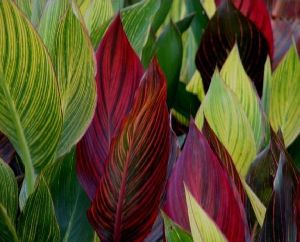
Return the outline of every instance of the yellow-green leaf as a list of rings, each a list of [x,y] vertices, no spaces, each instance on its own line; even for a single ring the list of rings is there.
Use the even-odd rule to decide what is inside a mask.
[[[290,145],[300,133],[300,88],[300,62],[295,45],[294,43],[286,55],[273,74],[271,83],[270,100],[270,109],[269,116],[272,127],[276,132],[280,127],[283,134],[286,146]]]
[[[51,61],[43,44],[40,38],[32,26],[16,6],[10,0],[2,0],[0,3],[0,109],[0,131],[7,136],[21,158],[25,168],[25,177],[27,184],[28,194],[33,191],[35,175],[54,158],[61,132],[62,120],[59,92],[57,83]]]
[[[215,223],[197,202],[190,192],[185,185],[185,192],[188,211],[189,220],[192,233],[193,240],[199,242],[205,242],[209,241],[220,242],[226,242],[227,240]]]
[[[204,101],[203,100],[205,96],[201,74],[196,70],[193,75],[192,78],[188,84],[187,83],[186,90],[196,95],[200,101]]]
[[[216,10],[216,7],[215,0],[200,0],[202,5],[205,10],[208,17],[211,18],[213,18],[211,17],[215,14]]]
[[[72,8],[70,7],[62,19],[57,29],[54,48],[55,55],[53,57],[53,61],[57,76],[60,91],[63,119],[63,128],[57,156],[59,157],[70,151],[72,147],[76,144],[83,135],[88,127],[93,116],[96,102],[96,95],[95,72],[93,57],[93,50],[92,45],[81,21],[75,15]]]
[[[222,68],[221,72],[221,76],[227,85],[236,95],[243,108],[244,111],[251,125],[256,143],[256,147],[258,151],[262,141],[264,128],[263,125],[262,114],[260,106],[259,99],[254,87],[243,66],[240,57],[237,45],[235,45]]]
[[[215,133],[221,142],[225,147],[231,156],[238,172],[244,178],[246,175],[250,165],[257,153],[255,141],[251,126],[241,104],[239,102],[236,96],[220,77],[219,73],[215,73],[213,77],[207,94],[196,116],[196,124],[200,129],[202,126],[204,116]]]

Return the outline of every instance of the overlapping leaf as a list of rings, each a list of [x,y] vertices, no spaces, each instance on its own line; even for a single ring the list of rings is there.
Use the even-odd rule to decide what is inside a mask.
[[[143,72],[143,68],[138,58],[131,47],[122,26],[120,16],[118,16],[111,25],[106,33],[96,54],[97,64],[97,74],[96,76],[98,101],[95,114],[91,125],[77,147],[77,174],[82,185],[90,198],[93,198],[104,170],[103,164],[107,157],[110,146],[112,140],[119,132],[123,118],[128,114],[131,109],[135,92],[139,84]]]
[[[14,226],[11,219],[7,213],[6,209],[3,207],[1,203],[0,204],[0,240],[3,242],[19,242]]]
[[[203,35],[197,55],[196,60],[196,65],[200,72],[203,79],[205,91],[207,91],[213,74],[216,67],[221,69],[227,57],[229,52],[233,47],[235,43],[237,43],[243,65],[250,78],[254,82],[258,92],[261,96],[262,90],[264,65],[268,52],[272,55],[272,35],[269,18],[266,11],[259,12],[260,8],[252,8],[251,1],[239,1],[239,7],[247,11],[247,18],[238,10],[234,6],[231,2],[226,0],[220,5],[212,19],[210,21]],[[259,13],[261,18],[259,23],[262,28],[267,28],[267,30],[263,32],[259,31],[256,25],[250,20],[252,15],[258,17],[257,12]],[[256,2],[263,1],[261,0],[257,0]]]
[[[61,107],[58,87],[50,59],[45,48],[36,32],[30,24],[11,1],[5,0],[0,2],[0,9],[1,13],[0,20],[0,123],[0,129],[10,140],[25,165],[25,173],[29,194],[33,189],[35,173],[40,170],[54,158],[61,131]]]
[[[159,207],[167,173],[167,167],[169,152],[169,141],[170,133],[169,128],[168,113],[166,103],[166,80],[155,59],[149,67],[142,80],[139,88],[137,91],[133,107],[128,117],[124,120],[121,132],[113,141],[107,161],[106,160],[105,172],[89,211],[88,216],[91,223],[103,241],[142,241],[151,230],[153,224],[159,211]]]
[[[96,103],[96,94],[95,75],[93,53],[93,49],[81,19],[75,16],[77,10],[75,6],[72,7],[75,9],[69,8],[60,21],[57,29],[54,47],[55,56],[53,56],[53,61],[57,76],[60,91],[63,119],[63,128],[57,154],[58,157],[70,152],[71,148],[76,144],[83,135],[91,122],[93,116]]]
[[[230,241],[247,241],[249,233],[246,223],[245,215],[243,210],[241,201],[236,189],[223,166],[218,158],[214,153],[206,139],[197,129],[194,123],[191,123],[189,133],[184,148],[177,161],[170,179],[168,188],[167,199],[165,210],[172,220],[179,224],[186,229],[190,228],[189,223],[187,205],[185,201],[185,194],[184,183],[209,217],[213,220],[225,236]]]
[[[6,163],[10,163],[10,162],[13,158],[15,154],[15,151],[13,147],[6,136],[2,133],[0,131],[0,158],[4,160]]]

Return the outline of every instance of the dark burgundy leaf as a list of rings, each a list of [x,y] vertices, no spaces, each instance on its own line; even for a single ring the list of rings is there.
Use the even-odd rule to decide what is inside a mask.
[[[5,135],[0,132],[0,158],[4,160],[5,162],[9,163],[11,162],[15,155],[15,151],[13,147]]]
[[[244,210],[237,190],[234,184],[231,180],[221,162],[215,154],[204,136],[197,128],[192,121],[187,139],[182,152],[177,161],[168,184],[167,199],[165,210],[167,214],[173,221],[182,226],[185,230],[190,230],[188,219],[187,207],[185,199],[184,182],[192,194],[206,212],[212,218],[229,241],[234,242],[248,241],[249,237],[249,233]]]
[[[265,36],[248,17],[246,17],[230,3],[225,1],[218,7],[217,11],[210,21],[203,35],[196,57],[196,65],[202,75],[205,92],[208,90],[211,79],[216,67],[221,68],[235,43],[237,43],[244,68],[255,85],[260,96],[262,92],[264,68],[265,63],[268,52],[272,55],[272,47],[268,47],[268,41]],[[266,25],[267,27],[269,23],[265,17],[262,17],[260,24],[261,26]],[[252,16],[252,11],[260,11],[249,7],[242,5],[243,9],[249,9],[249,16]]]
[[[128,114],[131,109],[136,89],[143,74],[143,68],[138,57],[130,45],[122,26],[120,16],[117,16],[107,31],[96,53],[97,71],[96,77],[97,87],[97,96],[98,100],[95,115],[91,124],[85,135],[77,147],[77,172],[79,180],[91,200],[93,198],[104,170],[103,164],[107,157],[110,145],[113,138],[119,133],[122,120]]]
[[[108,158],[105,163],[105,171],[94,199],[88,213],[89,220],[103,242],[112,241],[116,242],[125,241],[142,241],[150,232],[158,213],[161,199],[164,190],[169,156],[170,134],[168,112],[166,102],[166,79],[158,65],[157,60],[154,60],[145,74],[135,97],[133,108],[129,115],[123,122],[120,134],[113,140]]]

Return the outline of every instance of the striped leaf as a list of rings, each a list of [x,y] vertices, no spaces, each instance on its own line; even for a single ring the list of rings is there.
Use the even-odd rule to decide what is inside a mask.
[[[73,4],[74,10],[70,7],[61,20],[57,29],[55,40],[55,54],[53,58],[54,65],[57,75],[61,98],[63,121],[63,127],[57,155],[59,157],[69,152],[74,145],[78,142],[85,132],[89,125],[93,116],[96,103],[96,92],[95,75],[93,55],[93,49],[90,40],[80,19],[75,16],[79,12]]]
[[[133,107],[128,117],[123,120],[123,127],[120,133],[114,140],[108,157],[106,162],[105,171],[94,199],[88,214],[89,220],[100,237],[102,241],[142,241],[149,233],[159,211],[160,201],[165,185],[169,153],[169,138],[170,136],[168,112],[166,102],[166,80],[155,59],[149,67],[142,80],[139,88],[137,91]]]
[[[147,41],[153,17],[159,8],[160,4],[160,0],[145,0],[126,8],[121,12],[122,20],[126,34],[132,46],[138,55],[141,56],[143,48]]]
[[[143,73],[143,68],[138,58],[130,45],[122,26],[120,16],[118,16],[111,25],[105,35],[96,53],[97,69],[97,73],[96,77],[98,97],[96,111],[91,125],[77,147],[77,172],[80,182],[91,199],[93,198],[104,169],[103,164],[107,157],[112,139],[119,133],[123,118],[128,114],[132,106],[135,92],[138,86]]]
[[[280,128],[283,134],[285,143],[288,147],[296,138],[300,132],[300,98],[299,94],[300,90],[300,59],[297,53],[296,47],[293,45],[288,52],[273,74],[271,83],[270,88],[270,112],[269,114],[270,122],[274,130],[276,131]]]
[[[44,180],[43,176],[40,176],[38,184],[34,192],[30,195],[28,199],[25,207],[19,218],[18,227],[18,234],[21,241],[32,242],[39,242],[43,241],[52,242],[57,242],[60,238],[60,234],[59,227],[56,220],[55,213],[51,196],[48,186]]]
[[[193,227],[189,225],[188,207],[186,199],[184,183],[202,208],[228,240],[233,242],[238,241],[248,241],[249,235],[245,213],[240,197],[236,188],[230,177],[229,177],[225,168],[210,146],[204,135],[198,130],[195,124],[191,122],[188,135],[183,150],[174,166],[172,174],[168,183],[167,196],[167,200],[165,206],[165,212],[173,221],[180,225],[185,229],[193,232]],[[204,240],[205,241],[215,241],[213,240]]]
[[[222,233],[215,223],[209,216],[205,211],[197,202],[186,186],[185,187],[186,203],[187,203],[189,219],[193,240],[196,241],[202,242],[209,241],[222,242],[226,242],[227,240]]]
[[[3,242],[19,242],[14,225],[10,217],[7,213],[7,211],[1,203],[0,204],[0,241]]]
[[[0,12],[2,13],[0,17],[0,125],[0,129],[9,139],[21,158],[25,168],[25,177],[27,184],[27,190],[29,194],[33,191],[35,174],[37,173],[54,158],[61,132],[62,119],[61,114],[61,107],[58,87],[50,59],[44,46],[38,35],[28,21],[20,12],[16,6],[9,0],[4,0],[0,2]]]
[[[0,159],[3,159],[6,163],[10,163],[14,157],[15,153],[15,151],[13,147],[6,136],[4,134],[0,132]]]
[[[184,230],[178,225],[173,222],[167,215],[162,212],[164,220],[165,236],[167,241],[170,242],[193,242],[193,240],[190,234]]]
[[[251,163],[254,159],[257,153],[255,141],[252,129],[249,121],[244,111],[235,94],[229,89],[221,78],[218,73],[215,73],[212,79],[212,82],[209,90],[197,114],[196,121],[198,127],[202,127],[204,116],[212,129],[220,141],[225,147],[231,156],[237,170],[241,177],[245,178],[246,175]]]
[[[258,151],[261,144],[263,136],[264,127],[262,118],[262,114],[258,97],[254,87],[251,81],[243,67],[240,57],[237,45],[235,45],[232,50],[224,64],[221,70],[221,76],[224,81],[227,85],[236,95],[243,108],[244,111],[251,125],[254,136],[256,143],[256,147]]]
[[[0,203],[7,212],[8,217],[10,218],[13,223],[15,219],[17,214],[18,202],[18,188],[16,180],[13,172],[9,166],[2,160],[0,158]]]

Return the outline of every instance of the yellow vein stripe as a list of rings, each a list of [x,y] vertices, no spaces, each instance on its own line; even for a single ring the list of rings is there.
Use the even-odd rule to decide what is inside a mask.
[[[55,39],[55,54],[53,58],[54,65],[56,72],[62,101],[63,123],[63,127],[61,139],[58,148],[58,155],[59,157],[69,152],[74,145],[78,142],[85,132],[91,122],[96,104],[96,93],[95,70],[95,66],[93,58],[93,48],[86,31],[80,20],[75,15],[72,8],[70,7],[59,24]],[[74,5],[74,11],[79,11]]]
[[[3,205],[0,202],[0,236],[1,242],[19,242],[19,240],[16,233],[15,228],[12,221]]]
[[[204,116],[215,133],[221,142],[225,147],[231,156],[238,172],[243,179],[245,177],[252,161],[257,153],[255,141],[252,129],[243,109],[236,96],[226,85],[218,73],[215,73],[213,77],[207,94],[196,116],[196,123],[199,128],[201,128],[203,124]]]
[[[54,158],[61,131],[62,122],[59,92],[53,68],[49,57],[41,40],[29,22],[12,2],[8,0],[4,0],[0,2],[0,112],[0,130],[8,137],[21,158],[25,166],[25,175],[29,186],[28,188],[30,193],[33,189],[33,184],[34,174],[40,170]]]
[[[224,81],[227,85],[236,95],[243,108],[244,111],[251,125],[256,143],[256,147],[258,150],[262,142],[264,128],[261,109],[258,96],[253,85],[244,68],[241,61],[237,45],[235,45],[222,68],[221,72],[221,76]]]
[[[160,2],[156,0],[144,0],[121,11],[122,21],[125,31],[130,42],[133,47],[139,56],[141,56],[143,48],[148,38],[151,23],[154,16],[160,5]]]
[[[88,31],[92,36],[98,28],[112,17],[114,13],[113,14],[113,9],[112,5],[111,0],[91,0],[91,1],[88,8],[85,13],[84,18]]]
[[[188,209],[188,213],[189,219],[192,235],[194,241],[201,242],[211,241],[218,242],[226,242],[227,240],[215,223],[197,202],[186,186],[185,187],[185,192],[187,205]]]
[[[281,128],[286,146],[289,146],[296,138],[300,132],[300,87],[300,60],[294,43],[282,61],[273,74],[270,86],[270,105],[269,116],[272,127],[276,131]]]

